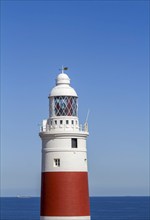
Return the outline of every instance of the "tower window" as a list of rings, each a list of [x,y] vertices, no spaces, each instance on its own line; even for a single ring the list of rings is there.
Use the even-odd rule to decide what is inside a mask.
[[[57,120],[55,120],[55,125],[57,125]]]
[[[66,124],[69,124],[69,120],[66,120]]]
[[[77,148],[77,138],[73,138],[71,139],[72,143],[72,148]]]
[[[74,122],[72,119],[72,124],[73,126]]]
[[[60,120],[60,125],[64,124],[63,123],[63,120]]]
[[[60,159],[56,158],[58,159],[54,159],[54,167],[60,167]]]

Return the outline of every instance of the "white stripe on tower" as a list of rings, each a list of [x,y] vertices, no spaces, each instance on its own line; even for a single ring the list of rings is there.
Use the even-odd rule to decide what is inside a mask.
[[[40,217],[40,220],[90,220],[90,216],[86,216],[76,217],[51,217],[45,216],[43,217],[44,216]]]

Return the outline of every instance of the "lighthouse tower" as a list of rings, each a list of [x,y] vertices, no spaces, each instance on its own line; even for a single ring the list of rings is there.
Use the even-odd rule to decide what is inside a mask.
[[[76,92],[70,85],[70,80],[67,74],[64,73],[64,68],[62,71],[56,78],[56,85],[49,94],[49,118],[42,123],[41,130],[39,134],[42,140],[42,166],[41,189],[41,220],[90,220],[89,194],[88,189],[88,179],[87,158],[86,139],[88,135],[88,129],[87,122],[83,128],[79,126],[78,111],[78,97]]]

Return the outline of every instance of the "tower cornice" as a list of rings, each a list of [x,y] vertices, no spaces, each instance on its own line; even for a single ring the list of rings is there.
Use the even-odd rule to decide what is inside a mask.
[[[56,137],[67,137],[65,136],[70,137],[74,136],[77,137],[84,137],[86,138],[89,134],[89,132],[82,131],[78,132],[71,132],[65,131],[67,132],[63,132],[59,131],[61,132],[50,131],[48,132],[40,132],[39,135],[41,138],[45,138],[48,137],[46,138],[54,137],[58,138]]]

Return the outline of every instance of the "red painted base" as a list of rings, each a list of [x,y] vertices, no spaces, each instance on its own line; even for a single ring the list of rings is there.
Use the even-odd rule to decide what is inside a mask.
[[[88,179],[87,172],[43,172],[42,175],[41,197],[41,216],[89,216],[90,214],[89,202],[88,183]]]

